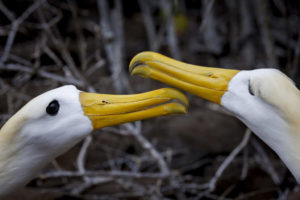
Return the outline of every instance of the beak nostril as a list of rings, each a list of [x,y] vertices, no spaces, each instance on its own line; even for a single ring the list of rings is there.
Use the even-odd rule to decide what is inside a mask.
[[[88,117],[92,124],[94,130],[109,126],[117,125],[123,123],[146,119],[160,116],[174,114],[186,114],[186,109],[188,104],[187,99],[182,93],[174,89],[162,88],[164,89],[160,89],[138,94],[115,95],[107,94],[99,94],[83,92],[80,93],[80,103],[82,107],[83,114]]]
[[[209,72],[203,75],[211,78],[218,78],[218,76],[211,72]]]
[[[110,102],[106,100],[102,100],[102,102],[101,100],[102,104],[109,104]]]

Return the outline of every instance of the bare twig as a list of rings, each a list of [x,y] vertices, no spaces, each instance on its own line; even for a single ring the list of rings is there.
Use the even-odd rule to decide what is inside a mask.
[[[63,177],[72,178],[88,176],[94,177],[97,176],[105,177],[122,178],[142,179],[164,179],[166,178],[165,174],[159,173],[140,173],[136,172],[120,171],[113,170],[109,171],[103,171],[99,170],[95,171],[86,170],[83,174],[77,171],[56,171],[44,173],[39,176],[43,179],[52,178],[61,178]]]
[[[88,180],[88,181],[83,182],[85,183],[80,184],[76,187],[73,188],[71,192],[73,194],[77,195],[82,193],[88,189],[96,185],[98,185],[110,182],[114,179],[110,177],[103,177],[99,176],[101,177],[84,177],[89,179]]]
[[[152,4],[151,2],[147,0],[148,1],[143,0],[139,0],[139,5],[142,11],[142,15],[144,20],[146,31],[147,31],[148,43],[150,47],[150,50],[155,51],[157,51],[159,47],[159,42],[156,34],[154,21],[151,14],[152,10]]]
[[[215,187],[216,187],[216,183],[219,178],[223,173],[224,171],[228,166],[234,159],[238,154],[247,144],[249,140],[251,134],[251,130],[249,129],[247,129],[241,142],[240,143],[229,155],[220,166],[216,172],[213,178],[210,180],[209,185],[209,189],[210,191],[214,191]]]
[[[240,10],[241,20],[241,36],[240,41],[244,41],[244,46],[242,50],[243,57],[245,61],[249,68],[254,64],[255,58],[255,49],[253,41],[251,40],[250,39],[254,31],[254,26],[252,18],[253,14],[252,10],[253,5],[253,1],[242,1],[240,2],[241,6]],[[234,38],[232,38],[232,41],[239,41]]]
[[[122,9],[121,5],[122,5],[120,0],[115,0],[115,8],[109,14],[109,8],[106,0],[98,0],[97,3],[100,16],[100,20],[101,30],[104,41],[105,49],[108,59],[110,65],[110,69],[112,73],[112,77],[113,83],[115,88],[118,93],[122,93],[128,88],[128,84],[126,76],[123,70],[123,64],[122,66],[123,58],[123,50],[124,46],[123,31]]]
[[[201,6],[190,9],[187,2],[186,13],[182,13],[188,20],[188,29],[184,34],[176,35],[174,22],[178,1],[166,0],[161,1],[139,0],[133,9],[127,10],[128,4],[120,0],[97,0],[97,9],[88,9],[89,2],[39,0],[31,3],[28,8],[23,9],[24,4],[13,7],[11,3],[4,3],[0,0],[0,11],[4,18],[0,28],[0,35],[8,38],[0,53],[0,94],[3,100],[0,106],[0,123],[2,124],[38,91],[44,91],[65,84],[72,84],[86,91],[97,91],[101,89],[110,92],[113,86],[117,93],[131,93],[130,84],[125,68],[127,58],[138,49],[164,51],[167,47],[173,58],[180,53],[177,38],[185,49],[184,55],[193,62],[200,59],[203,64],[224,64],[223,60],[238,65],[244,69],[249,69],[252,64],[261,63],[269,59],[268,56],[276,52],[274,59],[280,58],[280,63],[293,65],[293,68],[285,68],[299,84],[297,63],[299,64],[300,47],[299,30],[298,26],[300,19],[296,9],[291,14],[289,6],[293,3],[283,3],[278,0],[273,0],[271,4],[248,0],[243,1],[221,2],[205,0],[195,3]],[[51,191],[61,193],[82,199],[162,199],[238,199],[255,198],[262,194],[266,193],[283,200],[300,189],[296,185],[286,188],[286,182],[281,180],[280,173],[275,171],[273,161],[262,148],[254,144],[246,146],[249,137],[246,132],[240,144],[227,156],[212,156],[208,153],[204,157],[197,155],[189,155],[192,148],[188,146],[179,149],[174,137],[170,138],[170,146],[161,146],[161,152],[156,147],[156,141],[161,144],[160,138],[150,141],[141,130],[147,130],[149,126],[142,127],[141,121],[114,127],[104,128],[101,133],[94,136],[95,142],[89,137],[82,142],[77,155],[58,163],[53,161],[50,169],[32,184],[30,190]],[[281,181],[283,186],[270,190],[267,185],[260,186],[262,190],[252,189],[257,185],[249,185],[251,192],[235,190],[235,183],[230,182],[225,175],[229,165],[241,166],[240,172],[235,173],[242,180],[246,181],[254,179],[252,167],[258,163],[276,185]],[[229,114],[215,104],[206,103],[204,107],[222,116]],[[206,173],[200,176],[193,173],[206,172],[211,164],[218,167],[214,174]],[[104,186],[112,189],[112,193],[100,194],[98,188]],[[228,187],[216,187],[221,178],[226,180]],[[192,107],[203,108],[203,103],[195,100]],[[151,89],[146,84],[138,86],[139,90]],[[264,46],[256,45],[257,39],[261,39]],[[254,6],[262,10],[253,13]],[[288,23],[289,34],[284,34]],[[129,42],[124,52],[125,40]],[[220,12],[224,5],[227,12]],[[175,135],[180,139],[187,136]],[[24,14],[16,14],[22,9]],[[260,55],[260,48],[265,54]],[[87,157],[92,159],[87,164]],[[135,9],[138,5],[142,11]],[[288,53],[291,57],[286,59]],[[235,192],[230,193],[234,187]],[[189,49],[190,44],[194,49]],[[107,73],[107,68],[112,73]],[[127,18],[127,14],[133,15]],[[147,39],[143,34],[147,33]],[[274,5],[276,12],[274,16]]]
[[[254,139],[251,142],[251,143],[254,147],[257,152],[255,158],[262,169],[266,171],[270,176],[273,181],[277,186],[281,182],[279,176],[275,170],[267,154],[264,150],[262,146],[259,143],[259,142]]]
[[[243,165],[241,174],[240,179],[243,180],[247,177],[248,171],[248,164],[249,166],[248,161],[248,147],[246,146],[243,151]]]
[[[172,11],[172,1],[168,0],[163,0],[161,1],[160,2],[161,8],[163,9],[166,14],[167,38],[168,43],[170,52],[171,52],[172,57],[177,58],[175,59],[180,59],[180,52],[178,47],[176,34],[174,26],[173,16]]]
[[[141,131],[141,122],[139,121],[134,124],[136,125],[135,128],[132,124],[128,123],[124,125],[131,131],[131,132],[136,138],[143,147],[145,149],[157,160],[162,176],[163,177],[165,177],[169,175],[170,173],[170,171],[165,160],[163,158],[160,153],[157,152],[157,151],[147,139],[142,136]]]
[[[77,158],[77,168],[79,172],[84,173],[85,171],[85,167],[84,165],[88,147],[89,147],[92,141],[92,136],[88,136],[84,141],[80,151]]]
[[[14,13],[13,13],[9,10],[7,8],[3,3],[2,0],[0,2],[0,10],[11,22],[15,20],[15,16]]]
[[[267,67],[275,68],[279,68],[277,58],[274,46],[274,43],[271,31],[270,30],[270,22],[268,13],[269,11],[268,6],[265,1],[256,0],[256,7],[258,20],[262,34],[262,41],[263,45],[267,58],[266,57]]]
[[[2,67],[4,63],[7,59],[13,44],[15,37],[17,31],[19,27],[27,17],[28,17],[46,0],[37,0],[39,1],[35,1],[35,3],[30,6],[22,15],[15,20],[13,21],[10,33],[9,34],[8,38],[5,45],[4,51],[0,59],[0,67]]]
[[[223,41],[223,38],[219,36],[218,30],[217,29],[218,27],[214,12],[213,7],[215,4],[215,0],[203,0],[203,5],[204,3],[203,9],[202,22],[199,29],[200,34],[203,38],[203,42],[205,46],[205,50],[215,54],[217,54],[221,53]]]

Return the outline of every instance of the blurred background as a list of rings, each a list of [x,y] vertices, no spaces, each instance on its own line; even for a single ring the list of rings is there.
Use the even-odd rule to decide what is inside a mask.
[[[300,2],[295,0],[227,0],[223,1],[205,0],[87,0],[83,1],[47,0],[0,0],[0,119],[1,125],[23,105],[33,97],[48,90],[70,83],[82,90],[103,93],[137,93],[167,86],[158,82],[138,77],[130,77],[128,66],[131,58],[141,51],[152,50],[180,60],[194,64],[244,70],[260,68],[278,68],[300,85],[299,59],[300,51]],[[218,200],[245,199],[300,199],[299,185],[276,155],[240,122],[218,106],[188,94],[190,106],[188,115],[164,117],[103,129],[96,132],[65,154],[56,159],[23,189],[15,193],[14,200],[35,199],[52,200],[69,199],[76,200],[125,199],[214,199]]]

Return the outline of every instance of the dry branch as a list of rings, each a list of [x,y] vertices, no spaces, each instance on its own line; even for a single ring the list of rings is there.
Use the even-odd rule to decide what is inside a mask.
[[[4,50],[4,51],[0,59],[0,67],[2,67],[4,63],[7,59],[10,53],[15,37],[16,34],[19,27],[27,17],[35,11],[45,0],[38,0],[27,9],[22,15],[12,22],[12,25],[11,30],[8,36]],[[7,10],[6,14],[8,12]]]
[[[1,24],[0,33],[3,40],[0,61],[0,96],[2,100],[0,118],[1,125],[26,102],[38,93],[66,84],[72,84],[86,91],[110,91],[115,88],[116,93],[129,93],[133,90],[148,91],[157,85],[144,84],[144,79],[139,79],[135,86],[130,84],[126,70],[127,62],[138,50],[153,50],[161,52],[168,51],[175,58],[182,56],[184,60],[198,61],[203,64],[221,66],[225,63],[231,68],[235,66],[240,69],[248,69],[260,63],[268,62],[268,66],[275,67],[283,62],[282,69],[290,73],[299,86],[300,81],[298,68],[300,51],[299,23],[300,19],[296,9],[290,14],[291,9],[287,4],[277,0],[262,3],[257,1],[227,1],[221,2],[204,0],[200,1],[173,1],[169,0],[157,1],[138,1],[137,10],[120,0],[98,0],[94,2],[56,1],[40,0],[33,2],[20,13],[8,3],[0,1],[0,11],[6,24]],[[148,130],[147,122],[142,122],[131,123],[116,127],[105,128],[84,140],[72,161],[63,161],[59,158],[30,185],[32,189],[42,193],[46,190],[60,192],[81,199],[124,199],[128,198],[145,199],[235,199],[256,198],[263,194],[270,194],[278,199],[286,199],[290,194],[297,193],[299,189],[289,176],[283,179],[280,173],[285,169],[283,165],[273,166],[277,160],[270,156],[256,140],[251,139],[251,146],[246,146],[251,133],[247,130],[242,141],[227,157],[213,155],[209,152],[201,152],[200,158],[193,154],[196,148],[191,148],[189,143],[184,143],[191,128],[198,129],[199,140],[203,140],[200,128],[190,127],[180,136],[176,134],[166,142],[161,138],[157,138],[158,145],[151,143],[144,135]],[[233,186],[228,186],[224,191],[215,185],[225,179],[231,183],[225,171],[230,164],[234,170],[241,165],[241,170],[235,173],[243,181],[255,179],[252,168],[259,166],[268,174],[273,186],[280,184],[280,188],[268,189],[269,185],[261,185],[261,190],[254,189],[256,185],[248,189],[242,188],[240,192]],[[211,103],[204,103],[197,98],[191,105],[191,112],[207,110],[219,116],[228,117],[228,113]],[[180,34],[176,34],[174,20],[178,5],[186,5],[181,14],[188,19],[187,30]],[[121,187],[112,194],[99,194],[92,189],[104,186],[110,188]],[[100,149],[97,154],[102,151],[94,164],[86,161],[88,156],[94,157],[95,149]],[[219,166],[213,175],[207,172],[211,166]],[[153,126],[165,126],[152,121]],[[177,143],[185,146],[179,149]],[[293,67],[285,67],[285,59],[287,64]],[[278,9],[274,15],[274,6]],[[137,79],[132,79],[134,85]],[[160,147],[161,151],[157,150],[156,146]],[[240,65],[235,64],[236,59]]]
[[[263,148],[259,143],[259,142],[254,139],[254,140],[251,141],[252,146],[253,145],[257,152],[257,154],[255,157],[255,158],[260,165],[260,167],[264,170],[269,174],[273,181],[276,185],[280,184],[281,180],[280,180],[279,176],[275,170],[272,163],[271,162],[269,157]]]
[[[256,4],[258,20],[262,34],[262,40],[264,49],[267,56],[266,57],[266,61],[267,67],[274,68],[279,68],[277,60],[276,55],[273,38],[272,33],[270,29],[270,21],[268,13],[269,12],[268,5],[268,4],[263,1],[257,0],[256,0]]]
[[[102,35],[104,42],[105,51],[109,61],[110,67],[112,73],[112,77],[113,83],[115,88],[118,93],[122,93],[128,88],[128,84],[126,76],[123,69],[123,58],[124,60],[123,51],[124,47],[123,30],[122,9],[122,5],[120,0],[114,0],[115,7],[110,13],[108,5],[107,0],[98,0],[97,3],[100,16],[100,23]]]
[[[228,166],[234,159],[238,154],[247,144],[249,140],[251,134],[251,130],[249,129],[247,129],[241,142],[240,143],[229,155],[220,166],[216,172],[213,178],[210,180],[209,185],[209,189],[210,191],[214,191],[216,186],[217,181],[224,171]]]

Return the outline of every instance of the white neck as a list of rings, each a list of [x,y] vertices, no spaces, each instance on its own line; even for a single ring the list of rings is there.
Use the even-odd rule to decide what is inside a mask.
[[[0,153],[1,151],[0,158],[0,199],[4,198],[6,195],[10,194],[18,188],[22,187],[32,179],[42,167],[46,165],[50,161],[46,158],[48,157],[42,153],[33,152],[31,148],[20,148],[18,149],[14,147],[10,147],[7,145],[0,145]]]
[[[271,96],[267,89],[260,91],[262,93],[256,96],[249,94],[249,74],[254,72],[241,71],[238,75],[231,80],[228,91],[222,97],[222,101],[221,103],[225,108],[233,113],[250,128],[253,132],[276,152],[298,181],[300,181],[300,147],[299,143],[300,139],[300,127],[293,121],[289,120],[288,115],[279,108],[276,103],[269,103],[274,98],[277,99],[275,95],[277,91],[272,92],[273,96]],[[291,104],[288,106],[295,106],[291,109],[299,109],[298,104],[289,103]],[[292,117],[292,119],[298,120],[300,117]],[[271,99],[267,102],[265,96]],[[286,98],[290,98],[291,95],[286,95]],[[269,71],[265,72],[269,74]],[[267,80],[265,83],[269,83]],[[276,83],[272,82],[270,83],[275,84]]]
[[[17,189],[23,186],[36,176],[39,171],[52,160],[69,149],[81,140],[85,136],[77,137],[72,137],[67,134],[62,134],[61,139],[54,135],[54,138],[59,138],[54,141],[47,137],[47,133],[36,137],[28,136],[28,131],[32,130],[32,127],[21,129],[13,129],[11,121],[6,123],[4,127],[0,130],[0,194],[0,199],[2,199],[6,196],[12,193]]]

